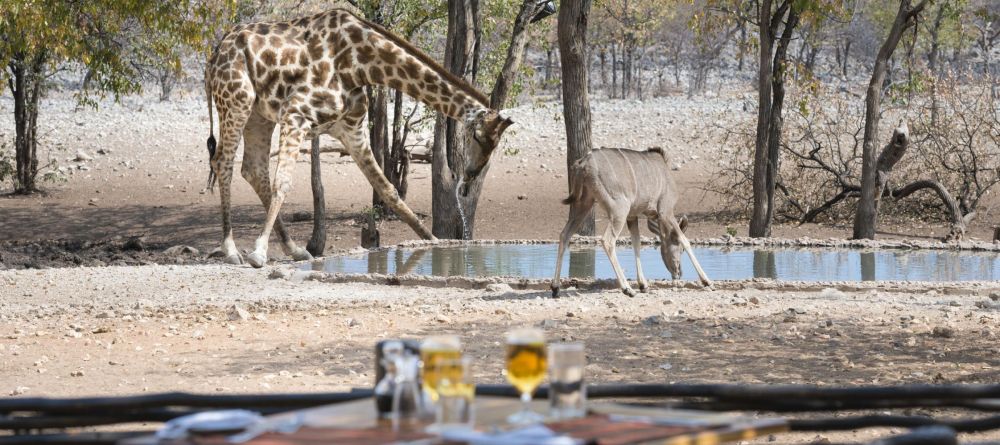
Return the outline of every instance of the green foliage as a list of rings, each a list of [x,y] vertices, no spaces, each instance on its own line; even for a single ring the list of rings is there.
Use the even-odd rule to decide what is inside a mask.
[[[111,94],[116,98],[141,91],[140,67],[146,65],[163,65],[180,69],[179,50],[185,46],[204,50],[216,25],[230,16],[236,0],[221,0],[197,2],[192,0],[99,0],[77,1],[55,0],[4,0],[5,10],[0,16],[0,66],[8,67],[10,63],[41,57],[45,62],[45,72],[50,73],[68,63],[81,65],[90,72],[92,88],[80,92],[80,101],[94,105],[91,93]],[[6,80],[12,74],[5,70],[0,76],[0,80]]]
[[[725,227],[726,232],[729,236],[734,237],[736,236],[738,232],[736,228],[731,226],[726,226],[726,229]]]

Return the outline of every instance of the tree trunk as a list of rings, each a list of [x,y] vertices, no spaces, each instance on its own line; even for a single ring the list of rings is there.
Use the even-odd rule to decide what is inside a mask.
[[[562,70],[563,108],[567,139],[567,166],[570,171],[574,163],[591,152],[592,148],[591,131],[591,122],[586,65],[586,39],[588,15],[591,7],[591,0],[563,2],[560,6],[557,27]],[[594,235],[594,215],[592,211],[578,233],[585,235]],[[574,175],[568,173],[567,177],[571,182]],[[571,183],[568,188],[574,189]]]
[[[11,92],[14,99],[15,139],[15,162],[16,166],[15,185],[15,193],[28,194],[37,191],[37,185],[36,180],[38,171],[37,146],[37,124],[45,58],[42,54],[35,56],[17,56],[10,62],[11,77],[10,82]]]
[[[368,113],[369,121],[369,135],[371,150],[379,166],[385,171],[389,169],[385,161],[389,148],[387,107],[388,109],[386,89],[383,87],[366,87],[369,103]],[[378,209],[382,215],[386,214],[387,208],[379,197],[377,192],[373,190],[372,199],[372,206]]]
[[[925,7],[927,0],[923,0],[915,7],[910,8],[910,0],[900,0],[900,5],[888,37],[882,45],[876,58],[872,76],[866,94],[865,124],[863,140],[861,197],[859,201],[853,229],[853,238],[858,239],[874,239],[876,228],[878,195],[876,161],[874,150],[874,139],[876,138],[880,116],[880,106],[882,95],[882,85],[885,80],[889,61],[903,34],[909,27],[914,25],[916,16]]]
[[[462,123],[439,115],[435,127],[435,134],[432,149],[432,205],[433,221],[432,234],[441,239],[465,239],[470,231],[466,227],[467,220],[462,213],[456,187],[461,168],[461,160],[459,151],[464,150],[462,135]],[[471,80],[471,57],[473,52],[474,36],[471,0],[448,0],[448,28],[445,47],[444,68],[459,76]],[[470,186],[469,196],[477,195],[479,190]],[[480,182],[486,175],[481,173],[475,182]]]
[[[786,75],[787,52],[794,30],[798,23],[799,13],[794,7],[790,7],[784,29],[778,41],[773,59],[771,83],[772,87],[772,102],[769,121],[767,177],[766,185],[767,199],[766,218],[769,234],[771,221],[773,221],[775,188],[777,180],[779,163],[780,143],[783,125],[783,105],[785,94],[784,82]]]
[[[617,73],[618,61],[618,56],[617,47],[614,43],[611,46],[611,57],[612,61],[611,66],[612,79],[610,92],[609,93],[609,97],[613,99],[616,97],[617,91],[618,77]]]
[[[771,0],[761,0],[759,19],[759,33],[758,114],[757,131],[755,143],[754,164],[752,183],[753,191],[753,207],[749,230],[749,237],[765,237],[770,235],[770,221],[767,217],[769,211],[767,207],[768,199],[767,181],[769,160],[768,155],[769,121],[771,117],[771,106],[772,68],[771,59],[773,40],[773,35],[771,31]]]
[[[852,43],[850,39],[848,39],[845,44],[843,56],[842,67],[842,75],[846,78],[848,74],[849,62],[849,56],[851,44]]]
[[[464,150],[461,123],[439,116],[435,126],[435,137],[432,147],[432,177],[433,234],[439,238],[471,239],[474,235],[475,217],[482,188],[489,169],[489,165],[470,183],[468,196],[460,197],[456,190],[457,174],[461,174]],[[475,31],[468,26],[475,22],[472,16],[476,0],[450,0],[448,34],[445,56],[445,68],[458,75],[468,77],[472,76],[468,69],[470,55],[474,56],[472,41]],[[536,2],[532,0],[524,0],[513,27],[507,56],[500,74],[490,94],[490,108],[499,109],[507,102],[517,73],[520,69],[528,39],[526,34],[527,26],[534,15]]]
[[[325,211],[325,203],[324,190],[321,175],[321,161],[320,136],[318,135],[312,140],[310,157],[311,163],[311,184],[314,210],[313,213],[313,228],[312,235],[306,246],[306,250],[315,257],[319,257],[323,255],[325,248],[327,237]]]

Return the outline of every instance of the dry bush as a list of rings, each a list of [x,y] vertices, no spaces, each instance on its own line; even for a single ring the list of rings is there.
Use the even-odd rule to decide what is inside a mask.
[[[948,222],[952,230],[947,239],[960,239],[969,220],[982,210],[991,190],[1000,180],[1000,104],[991,93],[991,80],[979,78],[959,84],[951,79],[943,79],[928,96],[904,109],[884,111],[883,121],[909,123],[914,129],[910,135],[908,152],[895,167],[882,195],[880,214],[882,221],[903,221]],[[774,211],[777,222],[820,222],[849,223],[853,217],[860,188],[864,105],[859,97],[846,92],[833,92],[813,86],[811,94],[800,85],[793,87],[790,97],[807,97],[786,109]],[[752,199],[752,170],[755,121],[749,119],[727,129],[718,163],[721,168],[706,188],[721,195],[726,208],[745,218],[750,215]],[[879,150],[889,140],[894,128],[884,124],[878,139]]]

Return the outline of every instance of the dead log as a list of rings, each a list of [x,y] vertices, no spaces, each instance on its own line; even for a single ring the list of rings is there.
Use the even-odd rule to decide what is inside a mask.
[[[367,249],[377,248],[380,247],[380,234],[376,224],[376,214],[373,210],[366,215],[367,222],[365,227],[362,227],[361,236],[361,246]]]

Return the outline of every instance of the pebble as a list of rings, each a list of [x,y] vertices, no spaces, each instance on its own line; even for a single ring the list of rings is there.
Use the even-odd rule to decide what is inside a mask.
[[[664,317],[661,315],[655,315],[645,318],[642,322],[642,324],[648,326],[660,325],[664,323]]]
[[[508,284],[504,283],[492,283],[487,285],[486,291],[492,293],[504,293],[511,292],[514,290]]]
[[[229,321],[243,321],[247,320],[251,317],[248,311],[238,305],[234,305],[229,308],[227,314]]]
[[[938,338],[954,338],[955,331],[953,328],[945,326],[937,326],[932,329],[932,336]]]

